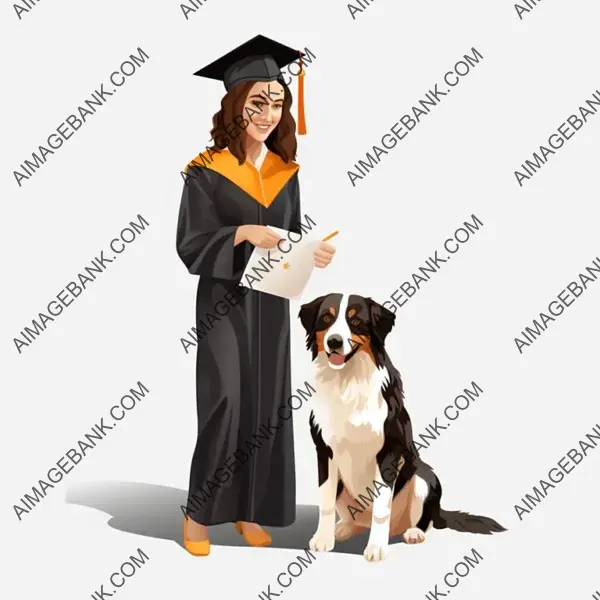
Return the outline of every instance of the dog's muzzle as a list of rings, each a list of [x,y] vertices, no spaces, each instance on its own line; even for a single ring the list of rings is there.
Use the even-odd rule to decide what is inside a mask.
[[[336,369],[343,368],[346,362],[352,358],[359,348],[359,344],[347,355],[343,355],[343,348],[344,342],[342,337],[338,334],[334,334],[327,339],[326,344],[327,348],[326,352],[330,366]]]

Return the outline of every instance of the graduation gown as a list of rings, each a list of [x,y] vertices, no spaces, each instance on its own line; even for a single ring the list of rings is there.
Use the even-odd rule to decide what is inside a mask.
[[[237,286],[254,247],[246,241],[234,247],[234,237],[238,226],[246,224],[270,225],[299,232],[301,214],[297,164],[285,162],[269,150],[259,171],[247,160],[242,166],[228,150],[210,156],[205,153],[194,159],[187,169],[188,179],[184,185],[177,229],[177,251],[190,273],[199,276],[196,303],[197,355],[196,376],[198,432],[191,468],[187,509],[188,515],[198,523],[209,525],[240,520],[270,526],[287,526],[295,521],[295,472],[292,418],[283,421],[277,410],[286,404],[291,394],[289,300]],[[292,413],[288,408],[280,414]]]

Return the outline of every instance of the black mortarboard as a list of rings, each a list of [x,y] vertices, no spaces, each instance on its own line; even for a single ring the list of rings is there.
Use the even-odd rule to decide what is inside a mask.
[[[227,92],[239,83],[253,81],[273,81],[281,77],[281,68],[305,56],[302,52],[294,49],[261,35],[258,35],[193,74],[194,75],[216,80],[223,81]],[[299,134],[305,133],[303,86],[304,68],[299,75]]]

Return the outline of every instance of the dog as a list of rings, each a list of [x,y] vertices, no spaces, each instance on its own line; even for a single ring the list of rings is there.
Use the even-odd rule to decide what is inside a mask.
[[[507,530],[492,519],[459,511],[446,511],[441,508],[441,484],[433,469],[420,459],[413,441],[411,421],[405,406],[402,379],[385,350],[385,340],[394,325],[396,315],[370,298],[334,293],[316,299],[300,308],[299,317],[306,332],[306,344],[316,368],[317,397],[310,415],[311,436],[316,447],[320,496],[320,511],[317,529],[310,541],[310,550],[331,551],[336,541],[343,541],[368,528],[370,532],[364,555],[369,562],[386,559],[390,537],[401,536],[407,544],[422,543],[429,527],[474,533],[489,534]],[[335,522],[336,509],[340,520]]]

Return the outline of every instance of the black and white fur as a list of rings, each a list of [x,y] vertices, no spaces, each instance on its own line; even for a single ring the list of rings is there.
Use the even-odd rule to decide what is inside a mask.
[[[310,549],[317,551],[330,551],[337,540],[344,540],[370,527],[370,533],[364,556],[369,562],[386,558],[390,536],[402,535],[406,543],[423,542],[429,527],[487,534],[506,530],[494,520],[458,511],[444,511],[440,505],[442,489],[438,478],[430,466],[421,460],[414,445],[410,418],[405,408],[402,381],[385,350],[384,341],[394,324],[395,315],[369,298],[354,295],[328,294],[302,306],[299,315],[307,335],[307,346],[315,363],[317,394],[310,417],[311,434],[317,451],[320,504],[318,528],[310,541]],[[374,480],[382,484],[371,506],[354,519],[348,509],[348,505],[357,506],[356,498],[374,489]],[[336,509],[340,520],[335,521]]]

